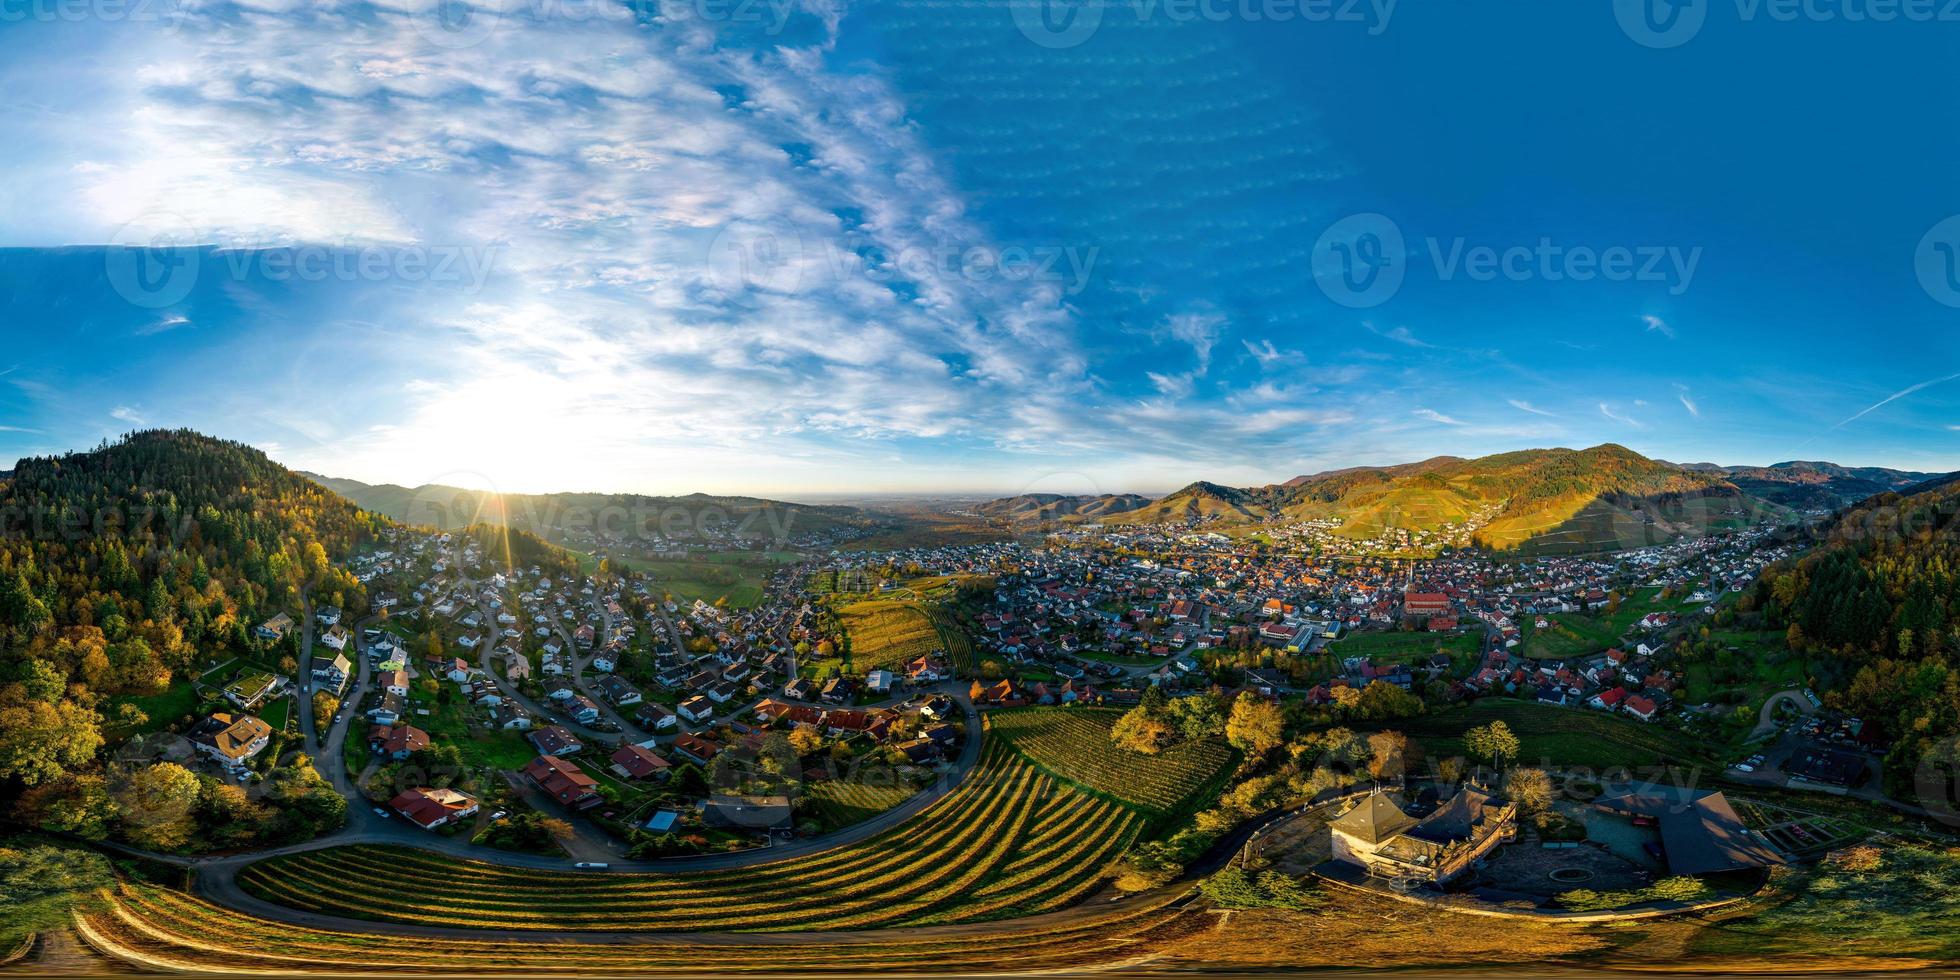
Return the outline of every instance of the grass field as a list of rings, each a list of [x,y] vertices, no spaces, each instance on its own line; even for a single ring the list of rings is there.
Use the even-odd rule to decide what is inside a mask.
[[[1418,743],[1432,760],[1464,755],[1462,734],[1469,729],[1502,719],[1520,739],[1520,763],[1534,765],[1580,766],[1601,769],[1616,767],[1642,768],[1665,764],[1705,764],[1708,747],[1689,736],[1667,728],[1584,708],[1558,707],[1517,700],[1486,698],[1464,706],[1408,720],[1397,726]]]
[[[1482,636],[1480,632],[1442,633],[1389,631],[1367,631],[1348,634],[1325,647],[1325,652],[1333,658],[1336,664],[1348,657],[1362,656],[1377,664],[1401,662],[1414,666],[1439,652],[1449,655],[1455,668],[1469,667],[1481,650]]]
[[[420,938],[409,941],[383,934],[293,926],[252,917],[157,886],[130,884],[116,889],[78,919],[78,931],[91,947],[132,967],[196,974],[366,975],[661,976],[815,973],[853,977],[890,972],[1058,971],[1144,955],[1189,931],[1210,927],[1208,918],[1165,908],[1163,903],[1126,903],[1105,913],[1063,924],[982,930],[967,936],[925,936],[896,931],[855,939],[843,937],[795,945],[734,939],[710,943],[548,942],[529,937],[478,941]]]
[[[844,780],[828,780],[810,784],[803,797],[808,814],[819,823],[821,833],[853,825],[890,810],[914,796],[918,790],[910,785],[878,786]]]
[[[517,930],[648,931],[794,931],[881,928],[990,920],[1049,911],[1073,904],[1100,885],[1105,867],[1140,833],[1145,820],[1131,808],[1079,792],[997,744],[957,789],[897,827],[858,843],[811,856],[727,871],[680,874],[583,874],[506,868],[399,848],[355,846],[270,858],[247,867],[238,880],[254,896],[300,909],[380,921]]]
[[[1109,730],[1121,713],[1113,710],[1038,707],[992,712],[987,717],[988,733],[1018,750],[1040,768],[1098,794],[1113,798],[1155,814],[1180,813],[1208,789],[1216,789],[1218,780],[1233,763],[1234,752],[1220,742],[1184,743],[1153,757],[1118,748],[1109,738]]]
[[[1524,656],[1536,659],[1560,659],[1581,657],[1606,650],[1618,645],[1626,631],[1649,613],[1663,611],[1680,614],[1700,608],[1701,604],[1684,602],[1679,597],[1662,600],[1658,597],[1661,589],[1639,589],[1628,596],[1611,612],[1602,611],[1596,614],[1566,613],[1546,615],[1549,626],[1542,630],[1535,627],[1535,617],[1521,616]]]

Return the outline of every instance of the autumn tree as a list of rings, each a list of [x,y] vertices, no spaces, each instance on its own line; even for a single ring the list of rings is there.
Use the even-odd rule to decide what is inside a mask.
[[[1233,704],[1225,729],[1225,737],[1230,744],[1251,756],[1262,756],[1279,746],[1284,740],[1284,719],[1279,707],[1276,703],[1248,692],[1242,692]]]
[[[1495,720],[1486,725],[1472,728],[1465,732],[1463,739],[1466,751],[1474,758],[1496,761],[1504,757],[1515,758],[1520,749],[1520,742],[1503,720]]]

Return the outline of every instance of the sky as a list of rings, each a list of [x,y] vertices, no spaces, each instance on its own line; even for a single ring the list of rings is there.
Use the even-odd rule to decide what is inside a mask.
[[[1960,30],[1941,10],[1854,0],[1393,3],[1389,0],[635,0],[79,1],[8,7],[0,43],[0,460],[87,448],[134,428],[185,427],[254,444],[292,467],[372,482],[457,484],[516,492],[1164,492],[1199,479],[1250,486],[1337,467],[1609,441],[1673,461],[1757,465],[1798,458],[1941,472],[1960,467],[1960,95],[1950,81]]]

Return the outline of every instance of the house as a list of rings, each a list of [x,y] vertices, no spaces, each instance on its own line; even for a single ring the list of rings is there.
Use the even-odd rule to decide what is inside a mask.
[[[656,732],[676,728],[678,724],[678,718],[673,712],[656,703],[648,702],[642,704],[634,717],[636,722],[649,730]]]
[[[713,705],[708,699],[700,695],[696,695],[685,700],[678,706],[677,711],[680,716],[691,722],[702,723],[712,720],[713,714]]]
[[[487,715],[487,721],[492,727],[502,730],[528,730],[533,724],[532,716],[521,706],[514,704],[505,704],[491,707]]]
[[[1652,721],[1659,709],[1659,705],[1652,699],[1643,695],[1631,695],[1625,699],[1624,706],[1626,712],[1642,721]]]
[[[284,612],[281,612],[254,628],[254,633],[257,638],[270,642],[274,642],[284,639],[296,625],[291,616]]]
[[[241,769],[269,743],[271,728],[265,721],[253,716],[215,713],[195,725],[186,736],[197,750],[222,766],[234,770]]]
[[[1447,594],[1436,592],[1423,592],[1409,591],[1404,594],[1404,616],[1415,617],[1426,617],[1446,615],[1451,611],[1451,603]]]
[[[609,676],[602,679],[597,685],[602,695],[615,706],[623,708],[641,703],[643,699],[641,692],[623,678],[616,676]]]
[[[814,682],[806,678],[796,678],[784,686],[783,692],[785,697],[795,700],[810,700],[816,691]]]
[[[1381,792],[1374,792],[1329,824],[1334,860],[1358,866],[1376,877],[1412,879],[1441,885],[1459,877],[1501,844],[1516,838],[1516,805],[1467,786],[1440,807],[1420,819],[1411,816]]]
[[[824,685],[819,699],[833,703],[847,703],[855,699],[857,691],[857,682],[847,678],[839,677],[833,677]]]
[[[478,801],[467,794],[452,789],[442,788],[419,787],[403,791],[391,800],[389,806],[405,818],[426,830],[431,830],[474,815],[479,811]]]
[[[601,714],[601,710],[597,703],[582,695],[578,695],[571,699],[566,706],[566,710],[572,719],[582,724],[590,724],[597,721]]]
[[[377,682],[383,693],[400,697],[404,697],[408,694],[410,681],[409,676],[405,670],[394,670],[380,675]]]
[[[793,812],[788,796],[745,796],[717,794],[703,801],[701,807],[703,820],[708,826],[763,831],[789,828]]]
[[[379,704],[367,712],[369,719],[377,724],[386,725],[393,725],[402,715],[404,702],[401,695],[391,693],[384,693]]]
[[[624,779],[664,779],[669,775],[671,766],[667,761],[647,748],[637,745],[627,745],[614,752],[610,758],[611,770]]]
[[[525,737],[545,756],[561,757],[578,753],[584,748],[583,743],[566,728],[556,725],[548,725],[531,733]]]
[[[445,674],[448,680],[459,684],[468,682],[475,674],[475,669],[465,660],[458,658],[453,658],[448,662]]]
[[[675,738],[672,747],[675,754],[698,764],[706,765],[719,753],[721,746],[712,739],[689,733],[682,733]]]
[[[576,809],[586,809],[603,802],[603,797],[597,792],[598,782],[574,765],[555,756],[547,754],[538,757],[524,767],[523,774],[542,790],[563,805]]]
[[[343,690],[349,678],[351,670],[351,661],[342,653],[325,662],[316,658],[312,671],[312,678],[317,686],[337,694]]]
[[[284,685],[277,677],[266,673],[256,672],[241,676],[224,689],[224,697],[244,712],[252,711],[268,700],[277,695]]]
[[[1626,699],[1626,692],[1623,688],[1614,687],[1601,692],[1589,699],[1588,704],[1597,709],[1609,711],[1617,710]]]
[[[398,761],[407,759],[412,753],[429,748],[430,740],[426,732],[405,723],[399,723],[392,726],[377,725],[370,731],[369,742],[372,751]]]
[[[316,620],[320,626],[330,628],[335,626],[341,621],[342,611],[337,607],[329,605],[316,607],[315,614]]]
[[[869,672],[866,679],[866,689],[872,693],[883,694],[889,692],[895,683],[895,675],[889,670],[878,669]]]

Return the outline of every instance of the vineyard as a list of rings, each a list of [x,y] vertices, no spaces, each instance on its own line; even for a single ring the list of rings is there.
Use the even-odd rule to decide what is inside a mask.
[[[1158,814],[1176,814],[1217,783],[1233,762],[1233,750],[1216,741],[1183,743],[1152,757],[1116,747],[1108,735],[1120,712],[1077,708],[1027,708],[990,713],[987,733],[1014,747],[1042,770],[1094,792]]]
[[[825,831],[846,827],[863,821],[898,806],[917,792],[917,788],[909,785],[875,785],[849,780],[828,780],[809,784],[804,797],[805,806]]]
[[[844,633],[850,640],[852,666],[861,671],[882,668],[899,668],[912,659],[929,654],[943,646],[941,635],[932,618],[915,603],[895,600],[867,600],[844,606],[837,614]]]
[[[955,936],[901,931],[854,937],[812,937],[809,943],[694,942],[678,937],[671,941],[550,943],[532,939],[484,940],[394,936],[293,926],[245,915],[169,889],[126,883],[76,918],[76,933],[97,952],[135,967],[200,974],[239,973],[397,975],[416,972],[445,975],[703,975],[832,973],[859,976],[876,972],[963,973],[997,970],[1058,970],[1118,961],[1144,954],[1161,943],[1210,924],[1205,918],[1168,909],[1160,902],[1055,924],[1019,923],[1009,931],[963,931]]]
[[[1104,869],[1143,830],[1143,819],[1131,808],[1085,794],[1023,760],[1003,745],[994,745],[958,788],[916,817],[865,841],[812,856],[734,870],[680,874],[581,874],[508,868],[402,848],[355,846],[275,857],[247,867],[238,882],[255,897],[298,909],[378,921],[509,930],[598,931],[767,931],[850,930],[981,921],[1049,912],[1074,904],[1102,883]]]

